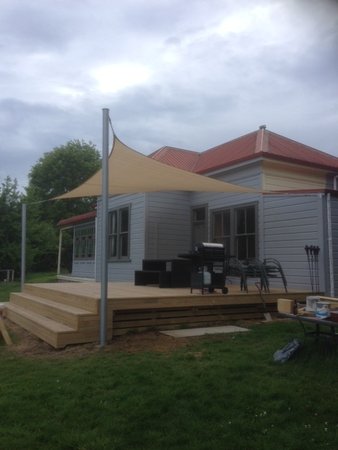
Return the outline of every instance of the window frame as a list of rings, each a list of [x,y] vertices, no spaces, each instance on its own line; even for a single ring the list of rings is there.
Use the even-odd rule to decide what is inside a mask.
[[[113,209],[108,212],[108,259],[111,261],[130,261],[130,230],[131,224],[130,220],[131,212],[131,205],[124,205]],[[126,211],[128,215],[126,224],[123,220],[123,215]],[[122,229],[122,225],[127,225],[126,229]],[[116,219],[113,221],[114,215]],[[124,245],[126,249],[124,252]],[[112,242],[114,242],[113,247]]]
[[[83,225],[74,227],[74,236],[73,259],[78,261],[81,260],[91,260],[95,259],[95,244],[96,234],[95,223],[84,224]],[[89,253],[89,249],[91,250]]]
[[[234,237],[235,253],[238,259],[242,260],[246,259],[257,258],[257,207],[253,204],[251,205],[247,205],[236,207],[234,209]],[[249,230],[248,219],[249,209],[254,211],[254,230],[252,231]],[[244,231],[239,230],[239,219],[238,214],[241,210],[244,211]],[[240,240],[244,242],[245,248],[245,256],[243,257],[240,256]],[[253,245],[251,244],[253,239]]]
[[[222,243],[225,247],[226,254],[230,256],[234,256],[239,259],[243,260],[257,257],[258,253],[258,239],[259,235],[258,230],[258,202],[248,203],[238,205],[233,205],[215,209],[210,211],[211,235],[211,241]],[[247,221],[247,210],[254,208],[254,230],[248,233],[246,228],[244,233],[239,233],[237,228],[238,222],[238,211],[245,209],[245,217]],[[228,213],[230,216],[230,233],[217,236],[215,236],[215,215],[222,213]],[[246,254],[243,258],[239,253],[239,239],[244,239],[246,239]],[[252,244],[249,252],[249,240],[254,241],[253,246],[254,251],[252,253]],[[224,226],[224,219],[223,221],[223,228]],[[247,227],[247,222],[245,224]],[[224,229],[220,231],[224,231]]]

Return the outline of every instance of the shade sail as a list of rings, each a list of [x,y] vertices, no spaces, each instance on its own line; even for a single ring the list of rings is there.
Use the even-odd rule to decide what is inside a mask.
[[[133,193],[168,191],[173,191],[177,190],[201,192],[227,192],[238,193],[259,192],[253,189],[220,181],[170,166],[152,159],[128,147],[115,136],[113,147],[108,160],[109,170],[109,195],[115,195]],[[62,195],[55,198],[57,199],[76,198],[94,196],[100,196],[102,189],[102,170],[100,170],[78,187]]]

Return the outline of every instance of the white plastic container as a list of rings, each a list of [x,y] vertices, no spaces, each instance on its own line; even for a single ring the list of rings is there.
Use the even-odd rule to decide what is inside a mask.
[[[319,301],[318,303],[317,301],[316,313],[316,317],[321,319],[325,319],[330,317],[330,303],[326,302],[323,302]]]
[[[320,301],[320,297],[318,296],[307,296],[306,299],[306,311],[312,312],[316,312],[317,307],[317,303]]]

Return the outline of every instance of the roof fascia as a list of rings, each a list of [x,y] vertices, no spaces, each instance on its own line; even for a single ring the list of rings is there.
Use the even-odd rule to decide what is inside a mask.
[[[249,158],[244,158],[241,160],[236,160],[235,164],[230,163],[225,165],[219,166],[219,167],[212,170],[203,172],[203,175],[208,176],[216,176],[225,172],[235,171],[244,167],[246,167],[254,165],[263,161],[263,157],[256,154]]]
[[[303,160],[296,159],[273,154],[266,152],[260,152],[241,159],[217,166],[212,169],[205,170],[197,173],[209,176],[216,175],[224,171],[224,169],[234,168],[239,168],[257,161],[261,161],[265,159],[283,162],[298,166],[305,166],[313,168],[334,174],[338,173],[338,166],[336,170],[330,166],[315,163]]]

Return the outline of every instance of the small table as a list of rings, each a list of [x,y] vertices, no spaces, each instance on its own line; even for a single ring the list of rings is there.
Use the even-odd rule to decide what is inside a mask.
[[[317,338],[321,336],[334,338],[338,338],[338,334],[335,329],[338,328],[338,322],[335,322],[328,319],[322,319],[315,317],[296,314],[280,313],[278,314],[283,317],[298,321],[302,327],[305,335],[311,335]],[[314,325],[315,329],[312,331],[308,331],[305,327],[304,323],[309,323]],[[330,331],[324,331],[321,327],[329,328]]]

